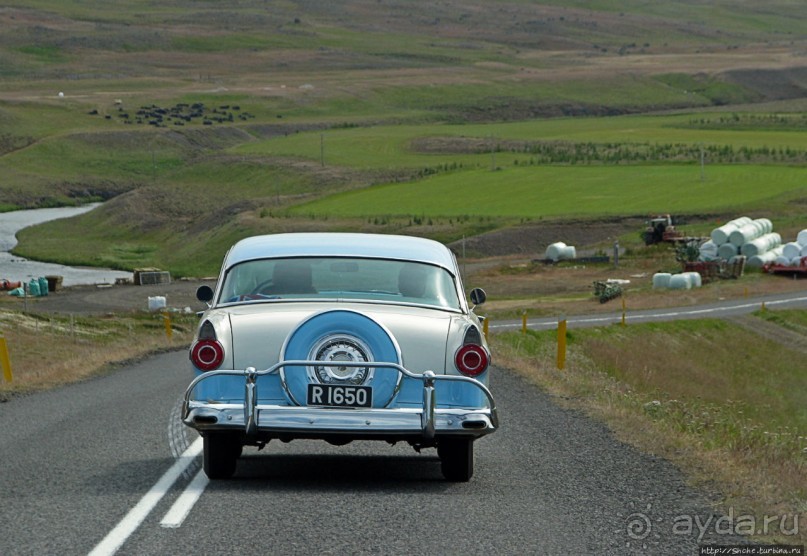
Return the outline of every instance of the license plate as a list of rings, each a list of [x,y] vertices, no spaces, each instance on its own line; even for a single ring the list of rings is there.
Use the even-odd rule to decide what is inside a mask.
[[[343,407],[357,407],[368,408],[372,407],[372,388],[367,386],[340,385],[322,384],[308,384],[307,405],[312,406]]]

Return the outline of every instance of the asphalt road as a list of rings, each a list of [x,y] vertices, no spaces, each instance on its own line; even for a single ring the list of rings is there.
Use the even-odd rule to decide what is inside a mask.
[[[501,412],[502,430],[476,443],[476,476],[464,485],[443,482],[434,450],[418,454],[407,446],[362,442],[339,448],[315,441],[273,442],[262,451],[247,449],[233,480],[208,484],[200,470],[197,436],[178,422],[178,401],[189,378],[184,351],[159,355],[86,382],[0,403],[0,554],[114,554],[387,554],[696,554],[699,542],[737,543],[737,539],[720,534],[706,498],[689,488],[680,472],[667,462],[622,444],[602,425],[577,412],[561,408],[551,398],[509,371],[493,369],[491,384]]]

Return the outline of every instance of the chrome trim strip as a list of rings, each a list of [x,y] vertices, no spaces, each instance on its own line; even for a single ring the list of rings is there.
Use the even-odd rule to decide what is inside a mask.
[[[419,410],[402,408],[348,409],[323,408],[313,409],[301,406],[258,406],[257,377],[266,375],[277,374],[284,366],[296,366],[303,367],[322,363],[309,360],[280,361],[267,369],[259,370],[250,367],[245,370],[219,370],[207,372],[196,377],[187,388],[183,400],[182,419],[185,424],[199,430],[240,427],[250,436],[254,436],[260,429],[281,430],[284,425],[291,430],[314,432],[321,430],[333,432],[341,430],[340,422],[354,430],[362,430],[368,432],[413,432],[417,429],[425,438],[433,438],[437,429],[464,430],[461,423],[471,417],[483,420],[487,426],[477,429],[466,429],[480,436],[499,429],[497,410],[492,394],[484,384],[472,378],[453,375],[437,375],[430,370],[420,374],[411,372],[399,364],[386,362],[340,362],[344,366],[393,368],[403,376],[422,381],[424,385],[423,408]],[[222,375],[246,377],[245,404],[209,404],[190,400],[192,392],[199,383],[209,378]],[[456,381],[469,383],[480,389],[488,399],[488,409],[436,409],[436,398],[434,386],[436,381]],[[262,427],[260,423],[261,411],[271,411],[273,425]],[[202,416],[217,417],[217,424],[194,423],[194,417]],[[295,410],[298,416],[290,422],[275,421],[274,415],[289,415]],[[226,419],[218,419],[219,414],[226,415]],[[410,422],[414,418],[415,428]],[[456,422],[447,416],[454,416]],[[370,425],[375,421],[377,426]]]
[[[422,426],[423,412],[415,408],[362,410],[344,409],[332,409],[311,411],[297,406],[258,405],[256,409],[257,432],[267,432],[279,435],[296,433],[312,435],[344,435],[354,438],[365,436],[417,436],[426,438]],[[188,415],[182,419],[185,424],[201,431],[245,431],[243,406],[239,404],[212,405],[191,401]],[[479,437],[495,432],[493,416],[489,410],[441,409],[437,408],[433,419],[435,434],[459,434]],[[481,423],[481,426],[467,428],[462,425],[468,422]],[[196,419],[202,419],[197,424]]]

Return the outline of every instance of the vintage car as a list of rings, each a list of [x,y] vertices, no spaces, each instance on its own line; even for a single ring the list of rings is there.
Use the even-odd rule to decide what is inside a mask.
[[[496,406],[487,385],[490,356],[480,321],[466,300],[456,260],[449,248],[432,240],[403,236],[339,233],[296,233],[250,237],[235,244],[226,255],[215,289],[202,285],[196,296],[207,304],[189,353],[196,375],[185,393],[182,421],[203,436],[203,467],[209,479],[231,478],[244,445],[262,447],[270,440],[321,439],[339,446],[358,439],[408,443],[417,450],[436,447],[445,479],[466,482],[473,476],[473,441],[498,429]],[[476,288],[469,293],[474,306],[485,302],[485,291]]]

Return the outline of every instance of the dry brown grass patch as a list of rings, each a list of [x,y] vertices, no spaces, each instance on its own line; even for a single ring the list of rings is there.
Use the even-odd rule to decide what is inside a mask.
[[[0,311],[0,332],[5,337],[13,374],[13,382],[0,381],[0,396],[49,388],[79,381],[102,372],[112,364],[139,358],[151,353],[167,349],[177,349],[190,344],[193,328],[188,316],[172,315],[172,338],[167,337],[162,314],[146,314],[109,317],[38,317],[18,312]]]

